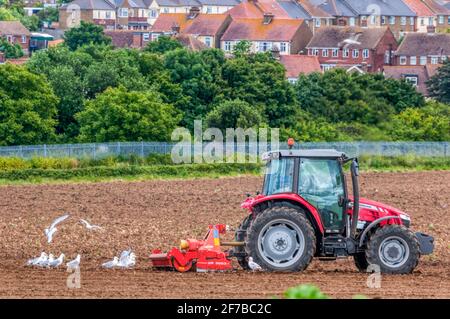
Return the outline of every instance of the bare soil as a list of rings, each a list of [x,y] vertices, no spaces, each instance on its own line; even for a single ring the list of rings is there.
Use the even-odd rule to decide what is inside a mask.
[[[357,272],[351,258],[331,262],[315,261],[303,273],[251,273],[239,270],[227,273],[182,273],[152,270],[148,257],[153,248],[167,249],[178,244],[183,237],[202,238],[209,223],[226,223],[236,227],[246,214],[240,207],[246,192],[254,192],[260,188],[262,180],[257,177],[130,182],[122,182],[5,186],[0,187],[2,198],[0,205],[0,298],[69,297],[192,298],[268,298],[281,295],[287,287],[309,282],[318,286],[327,294],[336,298],[349,298],[358,293],[379,298],[450,298],[450,171],[433,172],[387,173],[366,173],[361,176],[362,196],[390,204],[412,214],[412,228],[435,236],[436,247],[433,255],[423,257],[412,275],[383,275],[380,289],[369,289],[366,284],[367,274]],[[43,250],[58,255],[62,252],[71,260],[79,252],[82,256],[80,289],[68,289],[65,283],[69,274],[63,269],[35,269],[24,266],[27,259],[39,255]],[[135,270],[103,270],[99,265],[130,246],[138,256]],[[43,230],[53,219],[68,211],[72,216],[60,225],[52,243],[47,245]],[[104,227],[104,231],[88,231],[78,222],[81,217]]]

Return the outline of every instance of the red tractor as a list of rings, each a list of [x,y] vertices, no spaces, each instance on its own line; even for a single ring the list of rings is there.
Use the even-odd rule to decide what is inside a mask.
[[[262,157],[267,163],[262,193],[246,199],[241,206],[250,212],[235,232],[235,241],[243,244],[233,248],[228,255],[236,257],[243,268],[247,270],[249,256],[264,269],[270,271],[302,271],[308,266],[314,257],[327,260],[343,257],[353,256],[357,269],[365,272],[369,264],[377,264],[382,272],[400,274],[411,273],[417,265],[421,255],[433,253],[433,237],[422,233],[410,231],[410,216],[404,212],[388,205],[359,197],[358,176],[358,162],[356,158],[348,158],[344,153],[333,150],[287,150],[266,152]],[[349,193],[343,167],[349,162],[350,167],[353,197]]]

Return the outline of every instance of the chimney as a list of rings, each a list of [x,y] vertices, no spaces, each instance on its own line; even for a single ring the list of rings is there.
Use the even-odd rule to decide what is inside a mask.
[[[198,7],[191,7],[188,14],[188,19],[192,19],[196,18],[199,14],[200,12],[200,8]]]
[[[435,33],[436,29],[437,28],[433,25],[428,25],[427,28],[427,33]]]
[[[280,51],[277,45],[273,45],[272,47],[271,54],[272,52],[272,57],[276,60],[280,60]]]
[[[274,17],[274,14],[273,14],[269,12],[265,12],[264,14],[263,23],[266,24],[270,24],[272,21]]]
[[[178,35],[180,32],[180,26],[176,23],[174,23],[171,28],[173,36],[174,35]]]

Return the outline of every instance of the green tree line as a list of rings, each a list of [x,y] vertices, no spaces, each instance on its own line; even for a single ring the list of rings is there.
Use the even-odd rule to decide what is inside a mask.
[[[409,82],[383,78],[383,74],[365,74],[349,73],[340,69],[300,76],[298,82],[294,85],[285,80],[285,68],[268,53],[251,54],[244,42],[238,46],[233,58],[227,58],[219,48],[191,52],[175,40],[163,37],[147,46],[144,50],[111,48],[111,39],[104,35],[101,27],[84,23],[66,32],[64,44],[34,53],[26,66],[0,65],[0,145],[51,143],[121,141],[167,141],[175,127],[183,126],[192,129],[194,119],[202,119],[205,126],[216,127],[223,129],[230,127],[279,127],[283,138],[290,136],[302,141],[349,141],[353,140],[418,141],[435,141],[450,140],[450,110],[448,93],[450,62],[445,63],[430,82],[430,91],[434,99],[426,100]]]

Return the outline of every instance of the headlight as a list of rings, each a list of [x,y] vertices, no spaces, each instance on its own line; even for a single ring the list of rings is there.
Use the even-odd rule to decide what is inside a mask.
[[[410,217],[408,215],[404,214],[400,214],[399,216],[402,220],[402,223],[408,228],[409,228],[411,221]]]

